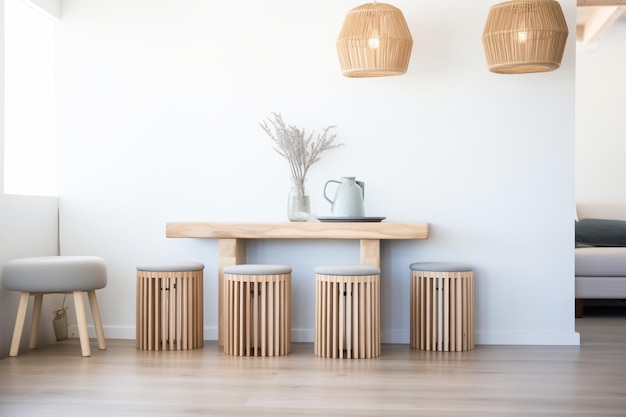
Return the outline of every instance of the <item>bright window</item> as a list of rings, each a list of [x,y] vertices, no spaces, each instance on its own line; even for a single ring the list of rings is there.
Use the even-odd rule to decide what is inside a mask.
[[[5,194],[19,194],[52,196],[57,194],[55,100],[54,77],[54,41],[55,37],[54,20],[19,0],[5,0],[5,75],[4,188]]]

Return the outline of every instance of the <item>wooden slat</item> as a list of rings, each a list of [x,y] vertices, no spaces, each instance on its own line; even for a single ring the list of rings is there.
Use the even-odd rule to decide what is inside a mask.
[[[143,312],[144,304],[142,303],[143,289],[143,280],[138,277],[136,280],[136,332],[135,345],[137,349],[142,349],[141,342],[142,344],[143,328],[144,316]]]
[[[355,290],[355,285],[352,283],[347,283],[347,292],[351,295],[348,297],[346,297],[346,303],[345,307],[346,315],[346,323],[345,327],[346,341],[346,349],[348,353],[348,357],[350,358],[354,347],[353,345],[354,319],[355,316],[354,311],[354,304],[352,295]]]
[[[164,299],[163,320],[164,325],[163,327],[164,335],[163,340],[165,347],[164,349],[174,350],[174,342],[176,338],[174,334],[176,314],[175,313],[175,304],[174,302],[175,292],[170,274],[168,274],[167,278],[164,279],[167,290],[163,294]]]
[[[262,304],[262,313],[260,323],[262,331],[261,334],[261,343],[260,348],[262,356],[271,356],[268,352],[273,348],[272,327],[272,298],[268,296],[268,286],[266,281],[264,278],[261,283],[262,297],[261,296]]]
[[[346,282],[337,282],[335,285],[337,292],[336,304],[333,306],[337,308],[337,325],[338,323],[336,336],[337,344],[337,351],[340,358],[343,358],[346,347],[345,339],[350,336],[346,336],[346,302]]]
[[[450,308],[450,316],[449,314],[450,322],[449,326],[450,334],[450,349],[454,350],[458,346],[457,344],[459,341],[458,334],[458,330],[455,330],[459,323],[458,316],[460,314],[460,310],[457,302],[455,302],[458,292],[459,284],[460,280],[455,280],[449,285],[450,289],[450,299],[453,302],[449,302]]]
[[[154,289],[155,285],[160,285],[158,281],[151,279],[147,279],[148,283],[148,289],[147,293],[148,301],[147,305],[148,307],[148,339],[148,345],[147,350],[153,350],[156,348],[153,344],[155,340],[158,340],[158,331],[160,324],[160,322],[156,313],[156,305],[158,305],[157,300],[158,302],[157,295],[161,292]],[[149,278],[148,276],[143,278]],[[157,333],[155,336],[155,332]]]
[[[338,321],[337,316],[338,315],[337,308],[337,295],[336,282],[331,281],[330,286],[329,286],[331,295],[328,303],[330,323],[329,325],[328,344],[329,347],[327,353],[330,357],[337,358],[337,348],[336,344],[337,338],[337,325]]]
[[[474,345],[463,348],[463,334],[474,330],[466,328],[463,323],[467,320],[468,309],[466,304],[473,304],[473,299],[462,299],[464,285],[473,285],[473,280],[471,280],[473,274],[464,273],[461,275],[455,274],[451,284],[454,290],[451,299],[451,305],[453,305],[454,316],[452,316],[452,324],[449,329],[454,336],[454,342],[451,346],[451,350],[458,351],[474,349]]]
[[[426,293],[424,294],[426,298],[426,350],[431,350],[434,343],[432,336],[434,332],[433,327],[433,323],[437,323],[433,316],[435,310],[433,296],[434,298],[433,282],[433,278],[427,276],[426,281]]]
[[[374,313],[373,304],[372,282],[368,280],[367,282],[362,282],[361,285],[365,288],[365,292],[364,296],[365,300],[364,306],[365,314],[364,316],[365,320],[365,353],[366,357],[373,357],[373,336],[372,327],[374,326],[372,314]],[[364,279],[360,281],[365,281]]]
[[[442,343],[442,347],[444,351],[450,351],[450,320],[450,295],[450,283],[442,280],[442,284],[443,288],[440,289],[441,295],[443,299],[442,306],[442,315],[443,319],[442,328],[442,332],[443,338]]]

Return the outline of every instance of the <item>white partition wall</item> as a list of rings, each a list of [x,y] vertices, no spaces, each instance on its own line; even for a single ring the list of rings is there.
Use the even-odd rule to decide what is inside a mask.
[[[20,257],[58,255],[58,199],[54,197],[38,197],[7,195],[0,195],[0,266],[10,259]],[[7,291],[2,286],[2,278],[0,273],[0,358],[8,356],[9,347],[16,317],[19,294]],[[56,341],[52,326],[52,310],[59,308],[63,297],[53,296],[44,302],[39,340],[40,346]],[[0,91],[4,97],[4,3],[0,0]],[[4,100],[0,100],[0,184],[4,183]],[[23,343],[27,338],[29,333],[24,331]]]

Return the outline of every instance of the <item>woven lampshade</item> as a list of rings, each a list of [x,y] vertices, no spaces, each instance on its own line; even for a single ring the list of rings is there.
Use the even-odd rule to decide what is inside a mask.
[[[407,24],[401,11],[396,7],[383,3],[369,3],[357,7],[349,11],[345,19],[337,41],[337,47],[341,68],[344,76],[351,77],[378,77],[404,74],[407,70],[413,43],[412,37]]]
[[[489,71],[497,73],[513,74],[551,71],[560,67],[568,34],[568,28],[560,4],[553,0],[513,0],[492,6],[489,13],[482,38]]]

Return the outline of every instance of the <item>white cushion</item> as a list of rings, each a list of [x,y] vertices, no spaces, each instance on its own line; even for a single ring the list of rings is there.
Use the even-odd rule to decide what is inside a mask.
[[[602,277],[619,276],[626,277],[626,247],[583,247],[575,249],[575,276],[590,276]]]
[[[376,267],[367,265],[322,265],[315,268],[315,274],[327,275],[350,276],[359,276],[380,275],[380,269]]]
[[[200,271],[204,269],[204,265],[202,263],[190,262],[169,262],[167,263],[143,264],[137,266],[136,268],[138,271],[161,272],[181,272],[196,271]]]

